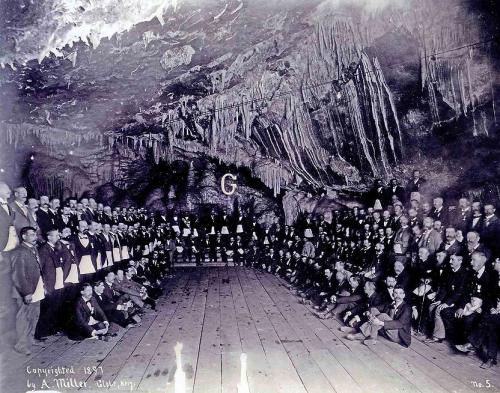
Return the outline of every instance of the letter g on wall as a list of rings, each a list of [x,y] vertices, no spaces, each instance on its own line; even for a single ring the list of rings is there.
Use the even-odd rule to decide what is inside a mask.
[[[237,180],[237,176],[234,175],[230,173],[227,173],[222,176],[221,181],[221,188],[222,192],[226,195],[233,195],[237,188],[237,184],[233,182]],[[234,181],[230,183],[230,190],[228,191],[226,187],[226,178],[228,178],[229,177],[232,181]]]

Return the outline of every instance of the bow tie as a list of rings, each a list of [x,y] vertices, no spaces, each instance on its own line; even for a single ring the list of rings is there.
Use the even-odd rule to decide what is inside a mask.
[[[8,204],[7,202],[0,202],[0,205],[5,206],[9,205]]]
[[[79,235],[79,238],[82,239],[88,239],[88,236],[86,235]]]

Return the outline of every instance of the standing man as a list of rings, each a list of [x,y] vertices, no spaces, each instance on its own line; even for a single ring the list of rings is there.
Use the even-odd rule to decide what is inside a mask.
[[[43,338],[57,333],[60,329],[60,311],[63,299],[64,280],[63,263],[60,253],[56,247],[56,244],[60,238],[58,229],[52,229],[47,232],[47,242],[40,247],[39,252],[41,267],[42,279],[43,279],[46,292],[46,296],[41,303],[41,313],[37,328],[36,337]]]
[[[9,186],[4,182],[0,182],[0,251],[6,252],[12,250],[17,246],[18,242],[18,238],[15,230],[14,221],[15,215],[7,202],[11,195],[11,190]]]
[[[20,232],[22,243],[11,253],[12,273],[12,278],[14,287],[13,296],[16,300],[18,307],[18,311],[16,317],[16,325],[17,341],[14,348],[17,352],[27,355],[31,355],[31,346],[39,344],[34,337],[36,326],[40,313],[40,302],[44,297],[44,287],[43,280],[41,276],[41,265],[38,253],[36,247],[37,235],[35,229],[31,227],[25,227]]]
[[[11,210],[14,212],[14,224],[18,237],[21,229],[28,226],[31,226],[28,214],[29,214],[27,206],[25,205],[27,198],[27,190],[23,187],[19,187],[14,190],[14,201],[10,205]]]

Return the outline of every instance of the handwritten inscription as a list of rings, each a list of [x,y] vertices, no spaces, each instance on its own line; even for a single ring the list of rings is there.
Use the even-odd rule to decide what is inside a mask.
[[[482,388],[491,389],[495,387],[491,382],[491,381],[487,379],[484,381],[470,381],[471,385],[475,388]]]
[[[40,368],[27,366],[26,371],[28,377],[26,383],[27,391],[44,390],[60,390],[64,391],[68,389],[83,389],[90,388],[105,389],[134,390],[134,383],[130,381],[107,379],[102,378],[104,371],[102,366],[84,366],[80,368],[70,367],[58,367]],[[93,380],[89,378],[91,374],[97,376]]]

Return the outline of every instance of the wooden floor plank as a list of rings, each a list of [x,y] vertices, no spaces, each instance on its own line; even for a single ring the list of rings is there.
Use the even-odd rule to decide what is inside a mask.
[[[194,387],[193,391],[196,393],[221,393],[221,376],[222,370],[220,346],[220,305],[219,282],[219,271],[216,267],[208,269],[209,279],[209,284],[205,309],[204,319],[197,365],[195,373]]]
[[[247,356],[247,377],[250,393],[276,393],[278,389],[275,384],[275,380],[270,371],[271,367],[267,358],[254,321],[248,307],[245,295],[243,293],[242,285],[239,277],[235,269],[229,269],[229,277],[236,316],[236,321],[240,337],[242,350]]]
[[[236,319],[235,307],[232,294],[228,268],[220,268],[219,274],[220,316],[221,323],[220,332],[222,371],[221,377],[222,389],[223,392],[229,392],[236,391],[240,378],[240,359],[242,352],[241,341],[237,323],[235,323]]]

